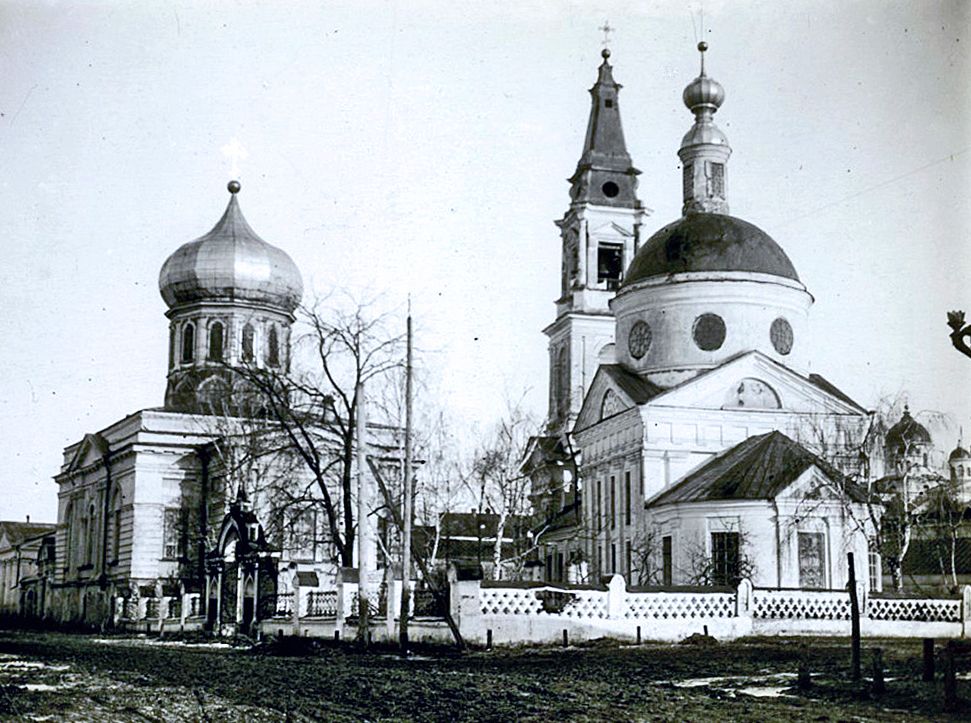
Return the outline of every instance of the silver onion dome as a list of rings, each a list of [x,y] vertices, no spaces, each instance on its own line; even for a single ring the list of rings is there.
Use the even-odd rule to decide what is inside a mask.
[[[233,180],[229,185],[231,199],[222,217],[207,234],[180,247],[163,264],[159,277],[159,290],[169,308],[185,304],[208,301],[241,301],[270,306],[292,313],[300,303],[303,292],[302,277],[296,265],[287,253],[261,239],[244,219],[237,200],[240,184]]]

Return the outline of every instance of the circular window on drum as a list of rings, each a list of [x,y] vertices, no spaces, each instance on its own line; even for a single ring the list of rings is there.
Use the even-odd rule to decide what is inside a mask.
[[[781,355],[788,355],[791,351],[794,339],[792,328],[790,324],[785,318],[779,317],[772,322],[770,330],[770,338],[773,346],[777,353]]]
[[[718,349],[723,345],[726,335],[726,327],[722,318],[716,314],[706,313],[698,316],[693,325],[693,338],[697,346],[703,351],[713,351]]]
[[[645,356],[650,347],[652,340],[652,330],[646,321],[639,320],[632,326],[628,336],[628,349],[632,357],[636,359],[640,359]]]

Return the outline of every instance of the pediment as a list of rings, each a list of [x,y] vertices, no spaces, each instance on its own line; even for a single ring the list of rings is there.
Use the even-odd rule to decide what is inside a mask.
[[[601,365],[596,373],[585,398],[577,419],[574,425],[574,430],[581,430],[593,425],[605,418],[612,416],[639,405],[628,391],[623,388],[608,371],[608,365]]]
[[[109,446],[107,440],[100,434],[87,433],[83,438],[71,462],[68,467],[68,471],[72,472],[85,468],[102,460],[109,450]]]
[[[776,499],[780,501],[786,500],[795,501],[808,512],[815,505],[827,502],[845,502],[840,498],[839,481],[833,479],[819,466],[813,465],[808,468],[795,480],[776,495]]]
[[[730,411],[776,410],[791,413],[816,414],[843,414],[857,416],[864,413],[864,409],[847,398],[830,385],[812,381],[759,352],[749,352],[666,391],[647,402],[651,406],[691,408]]]
[[[631,231],[613,222],[607,222],[598,226],[587,229],[590,236],[598,238],[607,238],[612,236],[620,238],[630,238],[634,235]]]

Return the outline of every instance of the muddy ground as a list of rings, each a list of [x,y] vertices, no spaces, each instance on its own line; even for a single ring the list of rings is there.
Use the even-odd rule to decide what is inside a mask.
[[[844,639],[752,639],[706,646],[592,644],[588,646],[466,652],[426,651],[405,660],[388,651],[362,652],[352,647],[317,644],[238,646],[201,642],[0,630],[0,717],[4,720],[198,720],[202,721],[355,720],[473,721],[562,720],[836,721],[841,720],[909,721],[971,718],[971,705],[962,700],[957,711],[944,712],[942,682],[921,683],[921,641],[866,641],[863,659],[868,668],[873,647],[881,646],[886,666],[887,693],[874,697],[868,679],[857,685],[849,681],[849,645]],[[971,699],[971,647],[961,647],[957,659],[959,697]],[[800,659],[804,657],[812,674],[812,687],[801,692],[795,684]]]

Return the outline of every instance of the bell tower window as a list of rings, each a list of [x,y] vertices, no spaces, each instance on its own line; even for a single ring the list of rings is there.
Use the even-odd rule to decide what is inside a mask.
[[[242,332],[242,360],[245,362],[252,362],[254,359],[254,342],[255,334],[253,326],[248,323],[244,325]]]
[[[223,360],[223,345],[224,339],[222,322],[215,322],[210,326],[209,333],[209,349],[208,360],[219,362]]]
[[[188,323],[183,327],[182,338],[181,361],[184,363],[191,363],[194,359],[194,324]]]
[[[709,165],[709,179],[711,195],[721,198],[725,198],[725,165],[722,163],[711,162]]]
[[[275,326],[270,328],[268,338],[267,363],[272,366],[279,366],[280,362],[279,353],[279,342],[278,333]]]
[[[623,247],[618,244],[604,244],[598,246],[597,268],[598,272],[598,283],[605,284],[607,289],[612,290],[619,288],[623,273]]]

